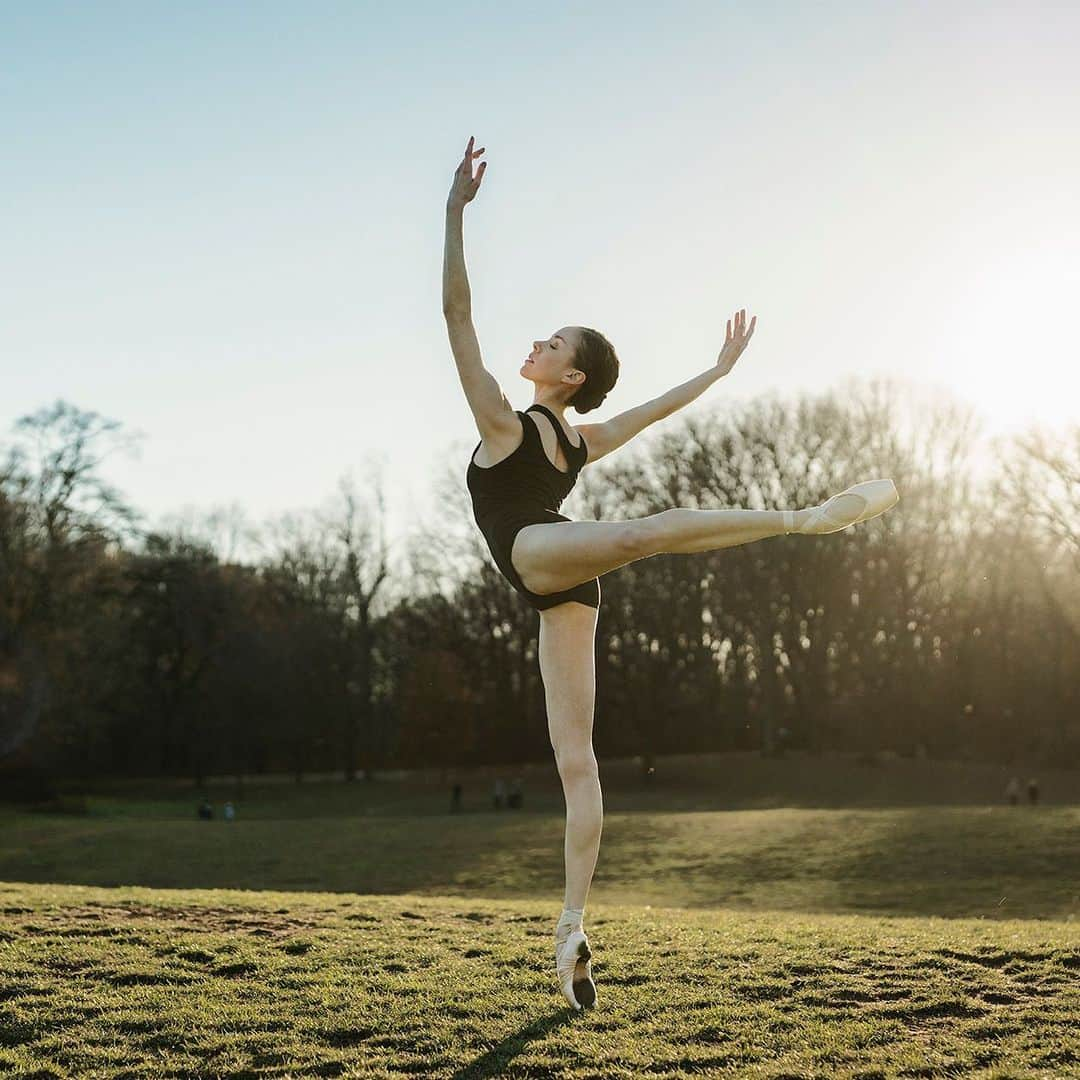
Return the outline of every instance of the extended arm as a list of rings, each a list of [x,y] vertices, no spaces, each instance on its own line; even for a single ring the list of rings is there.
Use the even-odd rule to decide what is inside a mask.
[[[455,205],[448,202],[446,212],[443,272],[443,312],[447,318],[454,316],[459,319],[471,319],[471,292],[467,276],[463,245],[463,205]]]
[[[748,342],[756,324],[756,316],[752,319],[749,330],[745,332],[745,310],[735,315],[735,332],[733,336],[731,322],[728,322],[727,339],[715,365],[658,397],[621,413],[604,423],[578,426],[589,448],[588,461],[592,461],[616,449],[631,439],[646,427],[682,408],[694,400],[709,386],[729,372]]]
[[[707,387],[722,377],[723,373],[715,366],[657,397],[623,412],[603,423],[582,425],[577,426],[589,448],[589,463],[618,448],[650,425],[668,416],[698,397]]]
[[[513,410],[496,380],[484,366],[471,312],[471,294],[466,272],[463,245],[463,206],[474,194],[486,162],[482,163],[475,182],[472,178],[473,139],[470,139],[466,155],[455,174],[454,185],[447,200],[443,276],[443,310],[451,346],[464,392],[482,438],[506,429],[511,421],[517,421]]]

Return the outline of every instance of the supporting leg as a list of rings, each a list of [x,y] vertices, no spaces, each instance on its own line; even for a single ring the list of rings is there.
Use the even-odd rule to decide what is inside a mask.
[[[564,844],[565,879],[564,909],[584,910],[597,861],[602,830],[603,814],[602,796],[596,760],[590,749],[586,755],[562,761],[559,766],[566,806],[566,826]]]
[[[540,611],[539,659],[548,717],[549,732],[566,804],[566,823],[564,843],[565,879],[564,908],[583,912],[596,864],[602,829],[603,809],[598,767],[592,743],[595,690],[595,631],[598,615],[597,609],[572,601]]]

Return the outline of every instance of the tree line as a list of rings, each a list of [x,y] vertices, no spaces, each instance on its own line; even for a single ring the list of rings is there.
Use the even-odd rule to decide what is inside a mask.
[[[895,509],[872,521],[825,537],[785,536],[699,554],[664,554],[637,561],[601,579],[594,742],[599,756],[727,750],[839,749],[1080,766],[1080,426],[985,439],[980,419],[963,403],[896,380],[875,379],[785,400],[771,394],[673,419],[584,471],[562,510],[571,518],[617,520],[676,507],[808,507],[862,478],[892,476],[902,497]],[[432,487],[428,519],[409,531],[392,563],[379,477],[359,492],[348,476],[319,510],[289,513],[253,529],[234,513],[211,512],[196,527],[150,528],[103,477],[105,459],[129,439],[119,423],[61,401],[17,421],[0,460],[0,787],[12,794],[45,777],[250,774],[340,771],[349,780],[381,769],[539,760],[550,754],[537,652],[538,617],[496,570],[472,517],[464,476],[468,450],[455,454]],[[231,550],[242,531],[258,553],[240,558]]]

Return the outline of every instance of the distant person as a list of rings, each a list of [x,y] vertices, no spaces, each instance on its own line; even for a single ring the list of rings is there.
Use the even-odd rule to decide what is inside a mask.
[[[521,809],[523,801],[522,778],[515,777],[511,785],[509,796],[509,807],[513,809]]]
[[[205,797],[198,808],[198,815],[201,820],[209,820],[213,818],[213,810],[212,805]]]
[[[1037,803],[1039,798],[1039,786],[1036,778],[1029,779],[1027,787],[1029,804],[1033,805]]]
[[[506,795],[506,789],[504,781],[501,777],[495,780],[493,793],[494,807],[497,811],[503,809]]]
[[[481,436],[464,471],[473,517],[499,572],[539,619],[539,660],[552,747],[566,802],[564,909],[554,928],[554,960],[561,993],[576,1012],[596,1001],[583,915],[598,853],[603,813],[599,773],[592,744],[595,679],[594,656],[602,575],[661,553],[694,554],[789,535],[793,538],[764,550],[780,557],[805,536],[837,533],[881,515],[900,500],[893,480],[884,478],[858,482],[813,507],[768,509],[672,507],[630,520],[575,521],[558,511],[586,465],[613,452],[649,426],[696,399],[715,380],[728,375],[752,338],[757,323],[741,308],[727,321],[726,338],[716,357],[698,376],[605,422],[572,426],[565,415],[570,407],[582,415],[600,407],[619,379],[620,360],[611,342],[596,328],[570,324],[533,341],[516,374],[532,385],[533,402],[523,412],[513,408],[499,383],[485,367],[474,324],[463,237],[464,210],[478,192],[488,162],[473,163],[484,151],[472,136],[456,165],[446,202],[442,305],[450,346],[467,402]]]
[[[1021,788],[1019,779],[1014,776],[1009,781],[1005,790],[1006,796],[1011,804],[1015,806],[1018,802]]]
[[[641,774],[643,783],[650,785],[654,782],[656,777],[655,760],[653,752],[649,751],[640,757],[641,767]]]
[[[777,732],[777,738],[775,752],[776,758],[784,758],[786,754],[786,748],[789,735],[789,729],[785,726],[780,726]]]
[[[223,816],[226,821],[232,821],[235,817],[235,811],[233,803],[230,801],[225,801],[223,809]]]
[[[463,791],[461,782],[453,784],[451,802],[451,812],[457,812],[461,810],[462,806],[462,795]]]

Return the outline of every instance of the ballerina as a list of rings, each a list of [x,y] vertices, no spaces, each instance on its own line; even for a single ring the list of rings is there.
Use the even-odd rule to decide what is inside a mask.
[[[443,309],[458,374],[481,439],[471,455],[466,475],[475,518],[498,569],[540,617],[538,648],[550,737],[566,803],[564,908],[555,927],[555,964],[560,988],[569,1005],[578,1010],[596,1003],[589,942],[583,927],[584,910],[598,855],[603,813],[598,767],[592,744],[595,691],[595,636],[600,600],[600,575],[659,553],[693,553],[739,545],[778,535],[831,533],[872,518],[892,507],[900,498],[891,478],[859,482],[812,508],[775,510],[670,508],[642,518],[616,521],[573,521],[558,511],[582,468],[617,449],[653,423],[684,406],[730,371],[754,334],[756,315],[747,327],[745,308],[728,320],[726,338],[715,365],[667,393],[601,423],[568,426],[564,413],[570,404],[581,414],[597,408],[618,380],[619,360],[608,338],[592,327],[568,325],[534,342],[518,373],[534,384],[534,403],[523,412],[513,409],[495,378],[485,369],[473,323],[463,247],[463,210],[478,192],[487,161],[473,171],[474,160],[485,151],[470,137],[447,198],[443,282]]]

